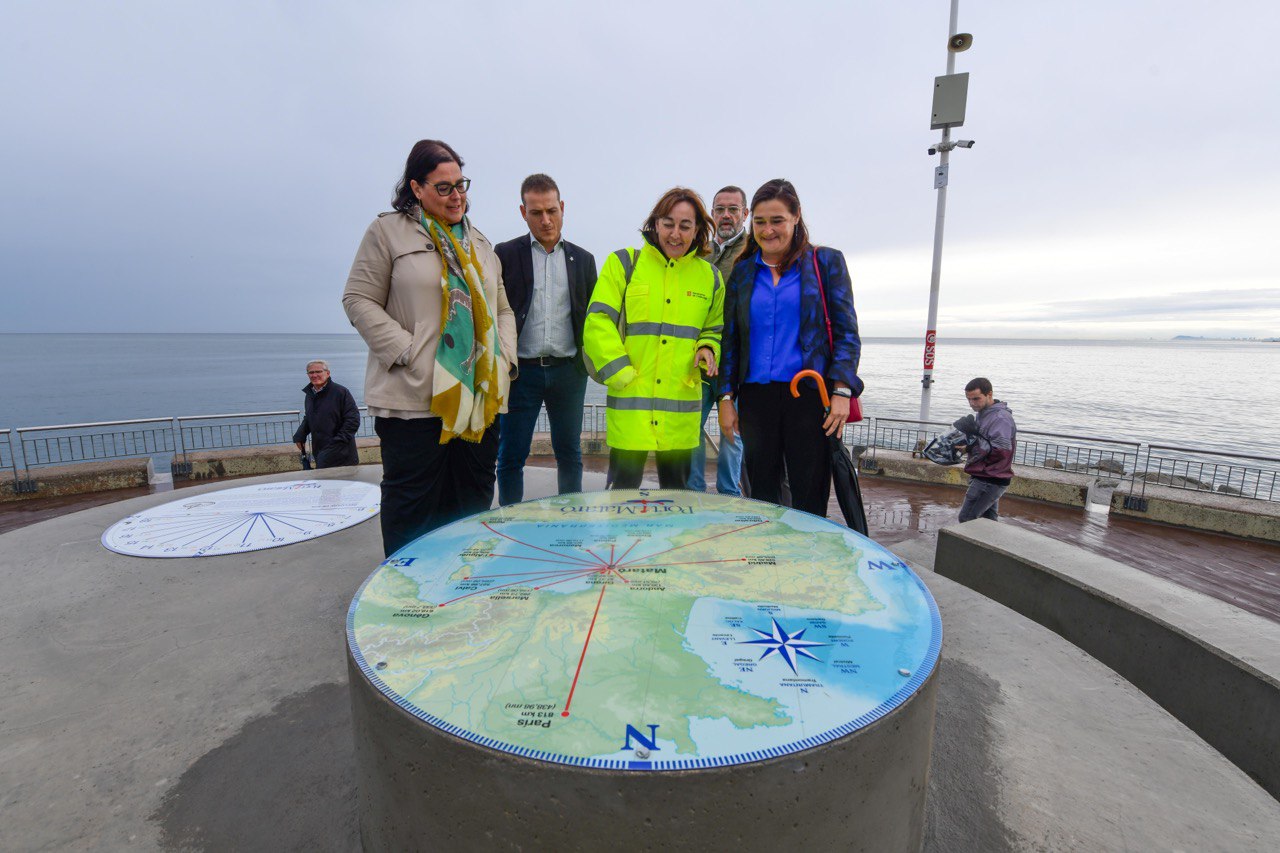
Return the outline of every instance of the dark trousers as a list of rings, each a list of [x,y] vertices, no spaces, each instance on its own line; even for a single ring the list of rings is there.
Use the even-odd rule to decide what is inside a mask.
[[[750,480],[752,498],[780,505],[784,464],[790,486],[792,507],[822,517],[826,516],[830,496],[831,474],[828,442],[822,428],[826,414],[816,389],[803,383],[799,386],[800,398],[792,397],[787,383],[775,382],[764,384],[744,384],[739,388],[738,404],[740,424],[745,452],[744,466]]]
[[[997,484],[971,477],[964,501],[959,514],[959,522],[966,522],[980,517],[998,521],[998,501],[1009,486]]]
[[[582,474],[581,439],[584,399],[587,377],[576,362],[546,367],[524,363],[520,365],[519,376],[511,385],[507,413],[502,415],[497,463],[497,485],[500,504],[504,506],[523,501],[523,470],[530,452],[532,437],[540,410],[545,401],[549,421],[552,445],[557,463],[558,489],[560,495],[582,491]]]
[[[609,465],[612,489],[637,489],[641,486],[644,467],[650,451],[624,450],[610,447]],[[659,479],[659,489],[687,489],[693,449],[686,450],[654,451]]]
[[[456,437],[444,445],[440,445],[441,423],[440,418],[406,419],[377,417],[375,421],[375,430],[381,441],[383,472],[380,515],[385,555],[389,556],[418,537],[455,520],[489,509],[494,496],[495,468],[498,441],[495,429],[488,429],[479,443],[472,443]]]

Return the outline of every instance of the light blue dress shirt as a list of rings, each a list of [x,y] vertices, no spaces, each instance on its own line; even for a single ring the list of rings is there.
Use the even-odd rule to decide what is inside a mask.
[[[535,358],[543,356],[572,357],[577,351],[573,330],[565,245],[561,239],[550,253],[531,234],[531,245],[533,284],[530,305],[518,342],[518,358]]]

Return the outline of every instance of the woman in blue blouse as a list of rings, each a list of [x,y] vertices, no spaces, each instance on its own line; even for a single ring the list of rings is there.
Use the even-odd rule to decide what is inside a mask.
[[[754,498],[778,504],[784,465],[788,475],[794,508],[825,517],[830,495],[830,459],[826,437],[840,432],[848,419],[851,398],[860,395],[864,385],[857,375],[860,346],[850,278],[842,252],[810,244],[796,190],[788,180],[774,179],[759,187],[751,202],[752,232],[727,284],[721,362],[720,424],[723,436],[741,434],[745,450],[744,463]],[[813,380],[801,380],[799,398],[791,398],[789,380],[802,369],[813,369],[824,377],[832,404],[826,413]]]

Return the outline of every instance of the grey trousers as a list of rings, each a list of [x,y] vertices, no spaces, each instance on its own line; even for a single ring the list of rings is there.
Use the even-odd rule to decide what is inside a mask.
[[[972,477],[962,506],[959,513],[959,522],[965,522],[980,517],[998,520],[998,501],[1008,487],[1003,485],[999,485],[974,478]]]

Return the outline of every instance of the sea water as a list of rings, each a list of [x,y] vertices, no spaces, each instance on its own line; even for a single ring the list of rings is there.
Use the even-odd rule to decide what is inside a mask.
[[[1275,452],[1270,440],[1280,408],[1280,343],[1238,341],[1144,341],[944,340],[938,342],[930,420],[948,422],[968,413],[963,387],[975,375],[991,378],[997,398],[1009,404],[1021,429],[1271,455]],[[327,359],[335,380],[348,386],[362,403],[366,347],[357,335],[171,334],[0,334],[0,428],[156,417],[286,410],[301,407],[306,360]],[[911,339],[870,338],[864,341],[859,373],[867,387],[862,399],[866,417],[915,419],[919,417],[922,343]],[[587,402],[604,403],[604,388],[589,382]]]

